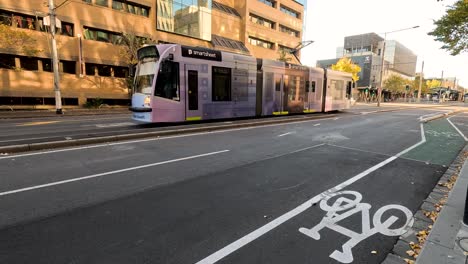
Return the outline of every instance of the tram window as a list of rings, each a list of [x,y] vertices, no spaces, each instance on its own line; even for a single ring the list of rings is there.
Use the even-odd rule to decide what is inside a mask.
[[[281,91],[281,77],[276,77],[275,80],[275,90],[277,91]]]
[[[305,84],[305,92],[310,92],[310,81],[307,80]]]
[[[315,93],[316,87],[316,81],[312,81],[311,88],[311,92]]]
[[[230,68],[218,67],[214,67],[213,65],[212,70],[212,100],[215,101],[231,101],[231,70]]]
[[[158,74],[157,79],[155,90],[155,96],[166,98],[171,100],[180,101],[179,94],[179,88],[180,90],[179,81],[179,63],[171,61],[166,61],[161,64],[160,69]]]

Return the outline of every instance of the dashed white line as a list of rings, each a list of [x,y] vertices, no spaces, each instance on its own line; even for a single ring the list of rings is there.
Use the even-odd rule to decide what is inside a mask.
[[[317,124],[313,125],[315,126],[320,126],[322,124],[319,123]]]
[[[210,156],[227,152],[230,150],[223,150],[219,151],[202,154],[186,157],[170,160],[159,162],[144,165],[117,170],[87,176],[49,183],[45,184],[28,187],[9,191],[1,192],[0,196],[4,196],[12,194],[24,192],[44,188],[74,182],[81,181],[89,179],[101,177],[114,174],[146,168],[151,167],[182,161],[187,160],[203,157]]]
[[[296,132],[294,131],[290,132],[289,132],[279,135],[278,136],[278,137],[282,137],[288,135],[293,134]]]
[[[215,263],[253,241],[279,226],[289,220],[302,213],[324,198],[328,196],[332,193],[334,193],[343,189],[373,172],[397,159],[400,156],[426,142],[426,137],[425,139],[423,124],[421,124],[421,141],[397,154],[360,173],[344,182],[312,198],[290,211],[286,213],[239,239],[224,247],[196,263],[197,264],[210,264]]]

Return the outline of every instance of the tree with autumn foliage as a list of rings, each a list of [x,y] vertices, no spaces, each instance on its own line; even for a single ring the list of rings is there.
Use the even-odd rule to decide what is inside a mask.
[[[393,74],[387,78],[384,82],[383,87],[386,89],[396,93],[404,93],[405,91],[405,87],[407,83],[407,80],[400,76],[395,74]]]
[[[440,87],[441,85],[441,81],[436,79],[431,79],[433,80],[427,80],[426,84],[429,89],[434,88]]]
[[[353,82],[357,82],[359,80],[359,76],[358,75],[361,71],[361,67],[358,65],[353,63],[351,59],[346,57],[343,57],[335,64],[331,66],[332,71],[333,70],[351,73],[352,75]]]
[[[20,54],[28,56],[34,56],[42,50],[37,49],[37,41],[30,33],[25,30],[19,29],[14,28],[8,25],[0,24],[0,50],[5,51],[8,53],[16,54]]]

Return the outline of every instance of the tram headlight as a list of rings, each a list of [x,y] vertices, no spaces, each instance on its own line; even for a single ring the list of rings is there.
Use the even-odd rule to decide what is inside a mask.
[[[149,107],[150,105],[151,100],[150,96],[146,96],[144,100],[144,106],[145,106]]]

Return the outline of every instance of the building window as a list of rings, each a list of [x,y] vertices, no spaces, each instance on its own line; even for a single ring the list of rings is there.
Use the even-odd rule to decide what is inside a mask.
[[[52,72],[53,70],[52,60],[50,59],[40,59],[42,63],[42,70],[46,72]]]
[[[288,34],[294,37],[300,37],[300,32],[296,30],[292,29],[282,25],[279,26],[280,31]]]
[[[258,0],[258,1],[263,3],[271,7],[275,8],[276,6],[276,1],[268,0]]]
[[[92,3],[92,0],[82,0],[82,1],[87,3],[90,4]]]
[[[113,67],[113,76],[119,78],[124,78],[128,77],[128,67],[124,67],[117,66]]]
[[[269,49],[273,49],[274,45],[274,43],[265,40],[257,39],[259,38],[250,37],[249,35],[249,43],[252,45],[261,47]]]
[[[257,24],[262,25],[269,28],[274,29],[275,29],[275,22],[272,21],[261,17],[253,14],[250,14],[249,17],[250,17],[250,21]]]
[[[37,58],[25,57],[21,56],[20,59],[20,68],[24,70],[31,71],[38,71],[38,60]]]
[[[157,19],[156,24],[158,30],[179,34],[208,41],[211,41],[211,17],[212,1],[208,0],[199,1],[191,0],[157,0]]]
[[[15,56],[8,54],[0,54],[0,68],[13,69],[16,67],[15,62]]]
[[[109,31],[98,29],[88,27],[84,27],[85,31],[84,32],[84,38],[90,40],[94,40],[104,42],[106,42],[118,45],[122,44],[122,37],[120,33],[117,33]]]
[[[112,7],[113,9],[142,16],[148,17],[149,15],[149,7],[122,0],[113,0],[112,3]]]
[[[294,49],[286,46],[280,45],[279,44],[279,49],[280,51],[284,51],[284,52],[292,54],[294,51]]]
[[[231,101],[231,70],[230,68],[218,67],[213,66],[212,69],[212,100],[215,101]]]
[[[95,4],[101,6],[108,7],[108,0],[95,0]]]
[[[37,20],[35,16],[27,15],[18,13],[14,13],[9,11],[4,10],[0,10],[0,24],[3,24],[8,26],[12,26],[18,28],[29,29],[33,30],[40,29],[40,24],[42,24],[42,19]]]
[[[61,35],[73,37],[74,35],[74,26],[72,23],[64,22],[63,22],[61,23],[62,27],[60,33]]]
[[[63,61],[63,60],[59,62],[62,64],[62,69],[63,73],[74,74],[76,74],[76,62],[74,61]]]
[[[280,8],[280,10],[284,13],[299,19],[300,17],[300,13],[294,10],[283,5],[281,5]]]

